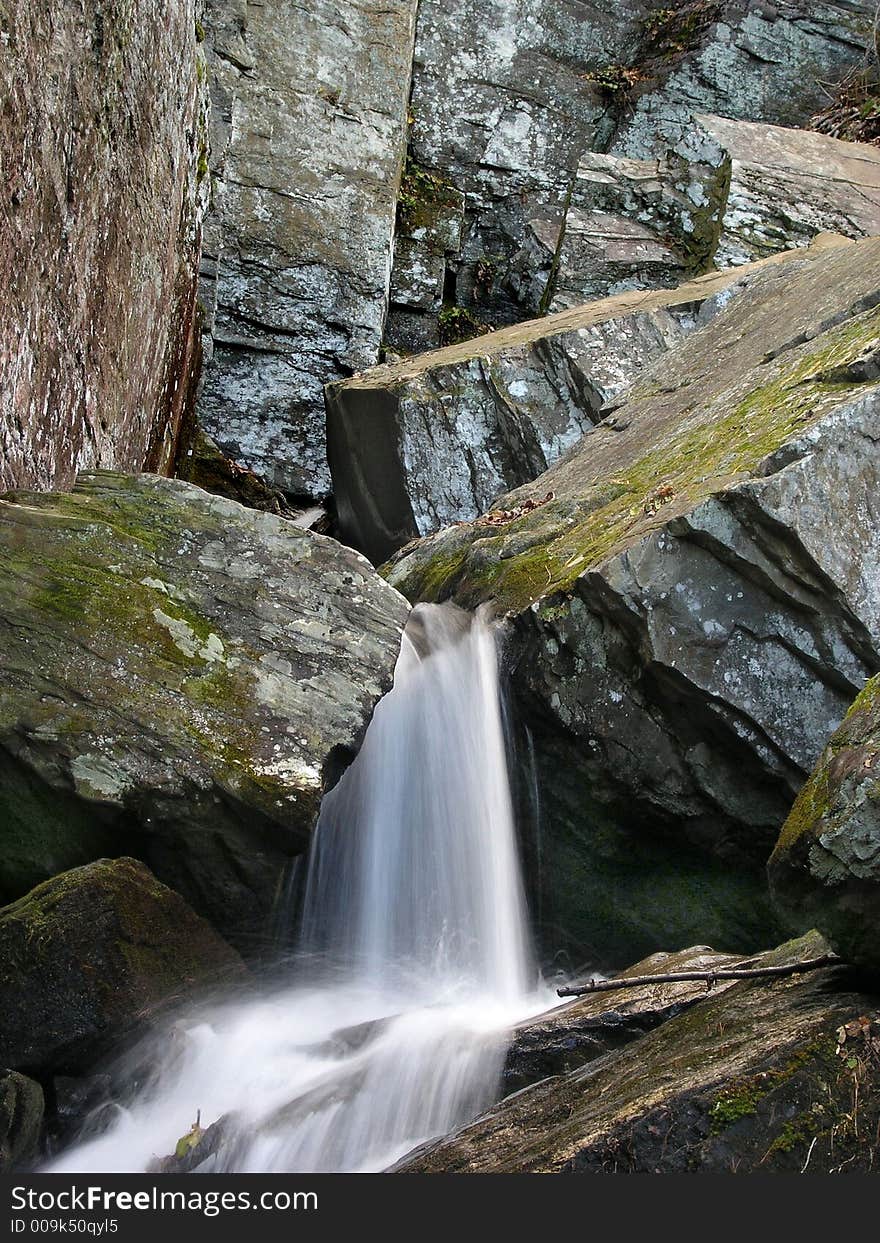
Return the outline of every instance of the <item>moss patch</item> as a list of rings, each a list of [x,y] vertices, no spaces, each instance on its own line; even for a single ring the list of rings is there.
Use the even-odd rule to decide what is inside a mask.
[[[397,211],[397,228],[403,234],[410,234],[418,228],[430,228],[445,211],[455,209],[460,203],[460,194],[454,185],[438,172],[425,168],[409,158],[404,167],[398,196]]]
[[[583,484],[576,498],[554,500],[498,529],[477,521],[421,545],[389,572],[390,581],[412,599],[440,600],[451,595],[467,606],[492,598],[503,612],[518,612],[536,600],[569,591],[579,577],[661,524],[667,513],[684,513],[717,491],[752,474],[757,465],[839,403],[856,382],[842,377],[845,369],[880,332],[880,310],[875,309],[821,336],[821,344],[767,366],[767,379],[739,398],[725,413],[713,418],[711,405],[667,428],[651,450],[624,464],[611,477]],[[592,435],[608,434],[600,427]]]

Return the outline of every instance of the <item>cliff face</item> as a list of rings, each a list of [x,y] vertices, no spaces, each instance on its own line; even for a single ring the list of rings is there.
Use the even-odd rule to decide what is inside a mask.
[[[390,0],[382,4],[312,0],[306,6],[285,0],[266,6],[245,5],[242,0],[211,0],[206,13],[213,102],[212,159],[216,206],[205,241],[202,296],[207,312],[206,371],[199,403],[199,420],[225,451],[291,495],[319,497],[331,490],[324,445],[324,384],[377,362],[386,312],[398,183],[404,154],[416,0]]]
[[[0,92],[0,167],[4,192],[0,260],[0,486],[66,487],[80,469],[94,466],[161,469],[169,467],[195,364],[195,282],[200,236],[201,200],[207,189],[202,90],[204,70],[198,49],[195,0],[159,7],[150,0],[85,0],[80,6],[37,3],[0,6]]]

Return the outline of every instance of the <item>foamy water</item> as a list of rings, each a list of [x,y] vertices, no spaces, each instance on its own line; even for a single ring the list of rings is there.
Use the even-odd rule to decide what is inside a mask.
[[[403,640],[392,692],[379,703],[357,759],[324,802],[310,857],[292,984],[258,1000],[240,1000],[177,1023],[138,1053],[141,1091],[102,1134],[73,1146],[50,1164],[56,1172],[144,1171],[153,1159],[169,1154],[199,1114],[203,1128],[223,1117],[223,1140],[204,1169],[248,1171],[366,1171],[383,1169],[420,1143],[465,1123],[497,1098],[510,1026],[553,1003],[536,975],[517,853],[500,710],[495,641],[490,623],[450,607],[418,606]]]

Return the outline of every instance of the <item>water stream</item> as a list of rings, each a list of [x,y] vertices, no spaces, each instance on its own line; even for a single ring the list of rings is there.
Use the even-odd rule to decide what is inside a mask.
[[[378,705],[358,757],[324,802],[310,857],[290,983],[259,999],[240,999],[182,1020],[153,1040],[137,1096],[100,1135],[84,1139],[51,1162],[51,1170],[77,1172],[140,1171],[171,1151],[199,1114],[203,1127],[223,1117],[223,1140],[203,1168],[257,1172],[379,1171],[428,1138],[442,1134],[475,1116],[497,1097],[510,1026],[552,1003],[540,985],[532,954],[516,844],[499,699],[496,646],[490,623],[449,606],[418,606],[403,639],[392,690]]]

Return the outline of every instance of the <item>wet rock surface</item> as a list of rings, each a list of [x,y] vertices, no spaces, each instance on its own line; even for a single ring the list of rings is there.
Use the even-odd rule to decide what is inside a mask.
[[[833,1173],[873,1169],[878,1112],[876,1086],[880,1065],[880,997],[870,982],[839,966],[785,979],[738,982],[699,1001],[644,1036],[569,1073],[557,1074],[517,1093],[456,1134],[420,1149],[395,1167],[395,1172],[739,1173],[752,1172]],[[754,962],[770,966],[811,956],[822,943],[815,935],[757,956]]]
[[[705,998],[709,985],[700,981],[641,985],[616,992],[600,992],[575,999],[522,1024],[512,1034],[503,1075],[503,1092],[505,1096],[551,1076],[567,1074],[609,1052],[632,1042]],[[719,954],[707,947],[693,947],[676,953],[657,953],[620,973],[621,978],[689,971],[707,971],[741,965],[742,960],[732,955]],[[713,987],[723,989],[732,985],[725,981],[717,981]]]
[[[880,678],[874,678],[862,691],[831,740],[797,799],[770,860],[769,875],[772,893],[792,925],[816,924],[846,960],[880,971],[880,779],[877,760],[880,755]]]
[[[150,0],[55,5],[41,2],[3,7],[0,87],[5,101],[0,123],[0,151],[5,189],[0,265],[4,293],[0,307],[0,487],[70,487],[77,471],[94,466],[170,470],[179,426],[193,394],[198,348],[195,305],[201,219],[206,198],[204,66],[197,48],[194,2],[185,0],[163,15]]]
[[[131,858],[98,861],[56,876],[11,905],[0,909],[0,975],[5,1003],[0,1023],[0,1065],[32,1073],[81,1070],[165,1005],[188,1000],[197,988],[228,986],[243,979],[245,970],[239,956],[171,890],[159,883],[143,865]],[[33,1090],[21,1104],[35,1110]]]
[[[205,18],[213,100],[212,165],[215,205],[206,236],[201,296],[206,308],[206,370],[197,408],[203,427],[235,461],[256,471],[291,497],[321,498],[330,488],[324,442],[323,383],[377,362],[386,308],[397,190],[403,158],[416,0],[393,0],[383,4],[310,2],[247,6],[239,0],[211,0]]]
[[[747,952],[766,942],[776,926],[765,891],[764,863],[801,784],[856,693],[879,665],[876,524],[864,520],[877,487],[878,394],[870,359],[877,347],[880,241],[869,239],[767,270],[699,330],[645,372],[612,417],[588,431],[575,450],[533,483],[496,502],[497,517],[455,527],[402,551],[389,579],[412,598],[453,598],[463,605],[489,600],[510,616],[509,664],[518,710],[532,732],[544,815],[553,828],[542,865],[547,920],[557,944],[569,937],[579,957],[618,964],[633,952],[695,939]]]
[[[37,1082],[14,1070],[0,1071],[0,1174],[13,1172],[14,1168],[30,1159],[35,1155],[41,1134],[44,1110],[44,1099],[43,1090]]]
[[[0,573],[3,589],[0,712],[0,764],[3,768],[0,891],[7,902],[57,871],[121,850],[137,855],[237,944],[251,947],[264,937],[285,862],[308,844],[324,787],[333,784],[358,747],[376,700],[389,687],[408,608],[359,555],[270,513],[259,513],[180,481],[101,473],[82,477],[72,494],[13,493],[0,500]]]

